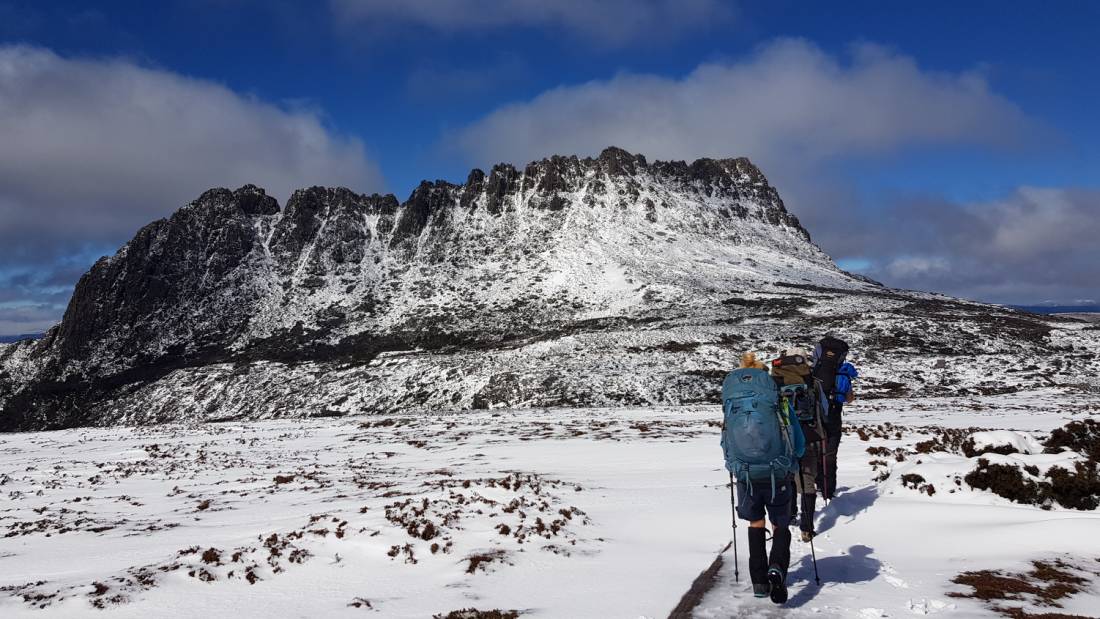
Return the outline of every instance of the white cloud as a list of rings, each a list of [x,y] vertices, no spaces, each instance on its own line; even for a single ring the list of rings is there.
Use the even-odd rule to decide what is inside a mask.
[[[42,48],[0,47],[0,245],[0,261],[24,240],[45,251],[51,244],[123,240],[150,220],[168,214],[210,187],[256,183],[284,200],[294,188],[316,184],[346,185],[359,190],[379,189],[383,179],[358,140],[332,134],[316,112],[286,109],[231,90],[219,84],[146,67],[121,59],[98,60],[64,58]]]
[[[637,41],[679,36],[687,32],[711,27],[733,17],[728,2],[717,0],[505,0],[488,1],[483,0],[330,0],[332,10],[339,20],[381,32],[397,24],[408,24],[443,33],[468,33],[520,27],[545,27],[558,28],[597,44],[615,46]]]
[[[209,188],[255,183],[284,201],[293,189],[317,184],[344,185],[361,191],[382,189],[382,176],[357,139],[340,136],[326,128],[318,112],[284,107],[234,92],[222,85],[140,65],[121,59],[75,59],[61,57],[45,49],[19,46],[0,46],[0,300],[18,298],[22,304],[0,308],[0,334],[39,330],[60,316],[57,288],[68,289],[93,260],[89,251],[109,253],[152,219],[168,215]]]
[[[503,159],[521,163],[550,154],[594,153],[611,144],[654,157],[691,159],[701,156],[748,156],[770,170],[802,170],[836,158],[875,154],[921,145],[964,144],[1010,144],[1033,129],[1018,107],[994,92],[978,73],[937,73],[921,69],[912,59],[869,44],[855,46],[849,59],[833,57],[806,41],[786,39],[766,45],[748,58],[735,62],[702,64],[682,79],[625,73],[611,79],[558,87],[529,100],[502,107],[450,137],[450,144],[480,163]]]

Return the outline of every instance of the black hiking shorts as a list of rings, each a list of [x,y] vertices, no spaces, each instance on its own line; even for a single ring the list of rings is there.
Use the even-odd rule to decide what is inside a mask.
[[[770,521],[777,527],[788,527],[791,517],[791,500],[794,493],[793,477],[789,477],[785,479],[777,479],[775,485],[775,496],[772,495],[772,485],[770,480],[759,481],[752,483],[751,493],[744,480],[737,481],[737,513],[742,520],[755,521],[763,519],[766,513]]]

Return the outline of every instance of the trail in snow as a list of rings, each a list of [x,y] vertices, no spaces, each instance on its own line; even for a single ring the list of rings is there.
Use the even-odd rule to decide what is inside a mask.
[[[908,455],[903,463],[889,457],[890,478],[876,483],[882,467],[868,464],[877,458],[866,449],[910,447],[929,436],[921,427],[895,426],[888,433],[901,438],[860,440],[855,433],[847,434],[841,446],[838,476],[838,496],[825,507],[819,506],[815,524],[818,534],[814,542],[822,585],[815,585],[810,547],[795,536],[788,582],[790,598],[781,610],[768,600],[754,599],[747,578],[747,550],[740,555],[742,582],[734,583],[732,552],[728,552],[715,585],[696,608],[694,616],[703,619],[724,617],[799,616],[887,617],[940,614],[955,617],[992,616],[991,608],[972,599],[951,597],[947,592],[970,593],[969,589],[949,582],[963,571],[990,570],[1028,571],[1031,560],[1064,559],[1084,568],[1084,576],[1094,581],[1083,594],[1070,598],[1061,609],[1007,602],[1037,612],[1058,612],[1090,616],[1100,613],[1100,534],[1100,512],[1053,508],[1047,511],[1028,505],[1020,505],[954,481],[974,468],[974,459],[939,453]],[[1021,411],[999,418],[986,409],[973,414],[944,407],[939,414],[924,413],[924,423],[940,421],[953,426],[988,426],[1043,431],[1062,425],[1069,415],[1035,413],[1029,418]],[[854,407],[845,415],[848,426],[892,422],[905,403],[897,400],[884,406]],[[979,445],[983,439],[1000,444],[1035,445],[1032,432],[1001,431],[976,433]],[[1065,466],[1076,458],[1075,454],[1035,455],[1023,453],[1004,457],[989,453],[981,457],[1031,464],[1045,460]],[[908,473],[919,473],[937,489],[932,497],[900,479]]]

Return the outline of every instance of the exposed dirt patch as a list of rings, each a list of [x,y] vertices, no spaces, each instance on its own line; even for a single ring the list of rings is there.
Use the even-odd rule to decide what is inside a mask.
[[[433,616],[433,619],[518,619],[520,612],[513,610],[508,610],[504,611],[496,609],[484,611],[470,608],[469,609],[455,610],[445,614],[440,613]]]
[[[982,570],[962,573],[952,579],[953,583],[969,587],[971,592],[948,592],[949,597],[978,599],[989,603],[992,610],[1002,615],[1016,619],[1033,618],[1069,618],[1082,616],[1047,612],[1033,613],[1018,605],[1002,606],[999,601],[1021,602],[1028,605],[1050,608],[1061,608],[1063,600],[1084,590],[1090,579],[1082,574],[1092,574],[1060,558],[1047,561],[1032,561],[1033,568],[1025,573],[1011,573],[999,570]]]
[[[486,552],[473,554],[466,557],[468,564],[466,569],[466,573],[473,574],[479,570],[484,571],[489,571],[486,566],[494,562],[502,562],[507,554],[502,550],[495,550]]]
[[[681,598],[679,602],[669,615],[669,619],[691,619],[693,611],[707,592],[711,590],[716,583],[718,575],[724,563],[723,555],[729,548],[732,542],[722,550],[709,567],[698,575],[687,592]]]

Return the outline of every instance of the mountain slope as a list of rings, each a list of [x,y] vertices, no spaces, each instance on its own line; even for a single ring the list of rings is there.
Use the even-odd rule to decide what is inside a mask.
[[[892,291],[843,272],[819,249],[759,171],[746,159],[653,162],[611,147],[594,160],[554,156],[518,169],[505,165],[471,173],[463,185],[423,182],[407,200],[316,187],[295,192],[284,209],[257,187],[210,190],[169,218],[148,225],[113,256],[99,260],[78,284],[63,321],[41,340],[0,347],[0,428],[19,429],[192,419],[274,417],[388,411],[407,408],[461,409],[504,406],[677,404],[712,400],[718,379],[742,348],[772,351],[793,342],[807,345],[827,330],[839,330],[870,355],[907,350],[944,355],[1005,352],[1023,346],[1045,356],[1058,347],[1060,327],[1088,334],[1081,325],[930,295]],[[989,376],[952,376],[947,385],[976,386]],[[909,383],[890,368],[880,383]]]

